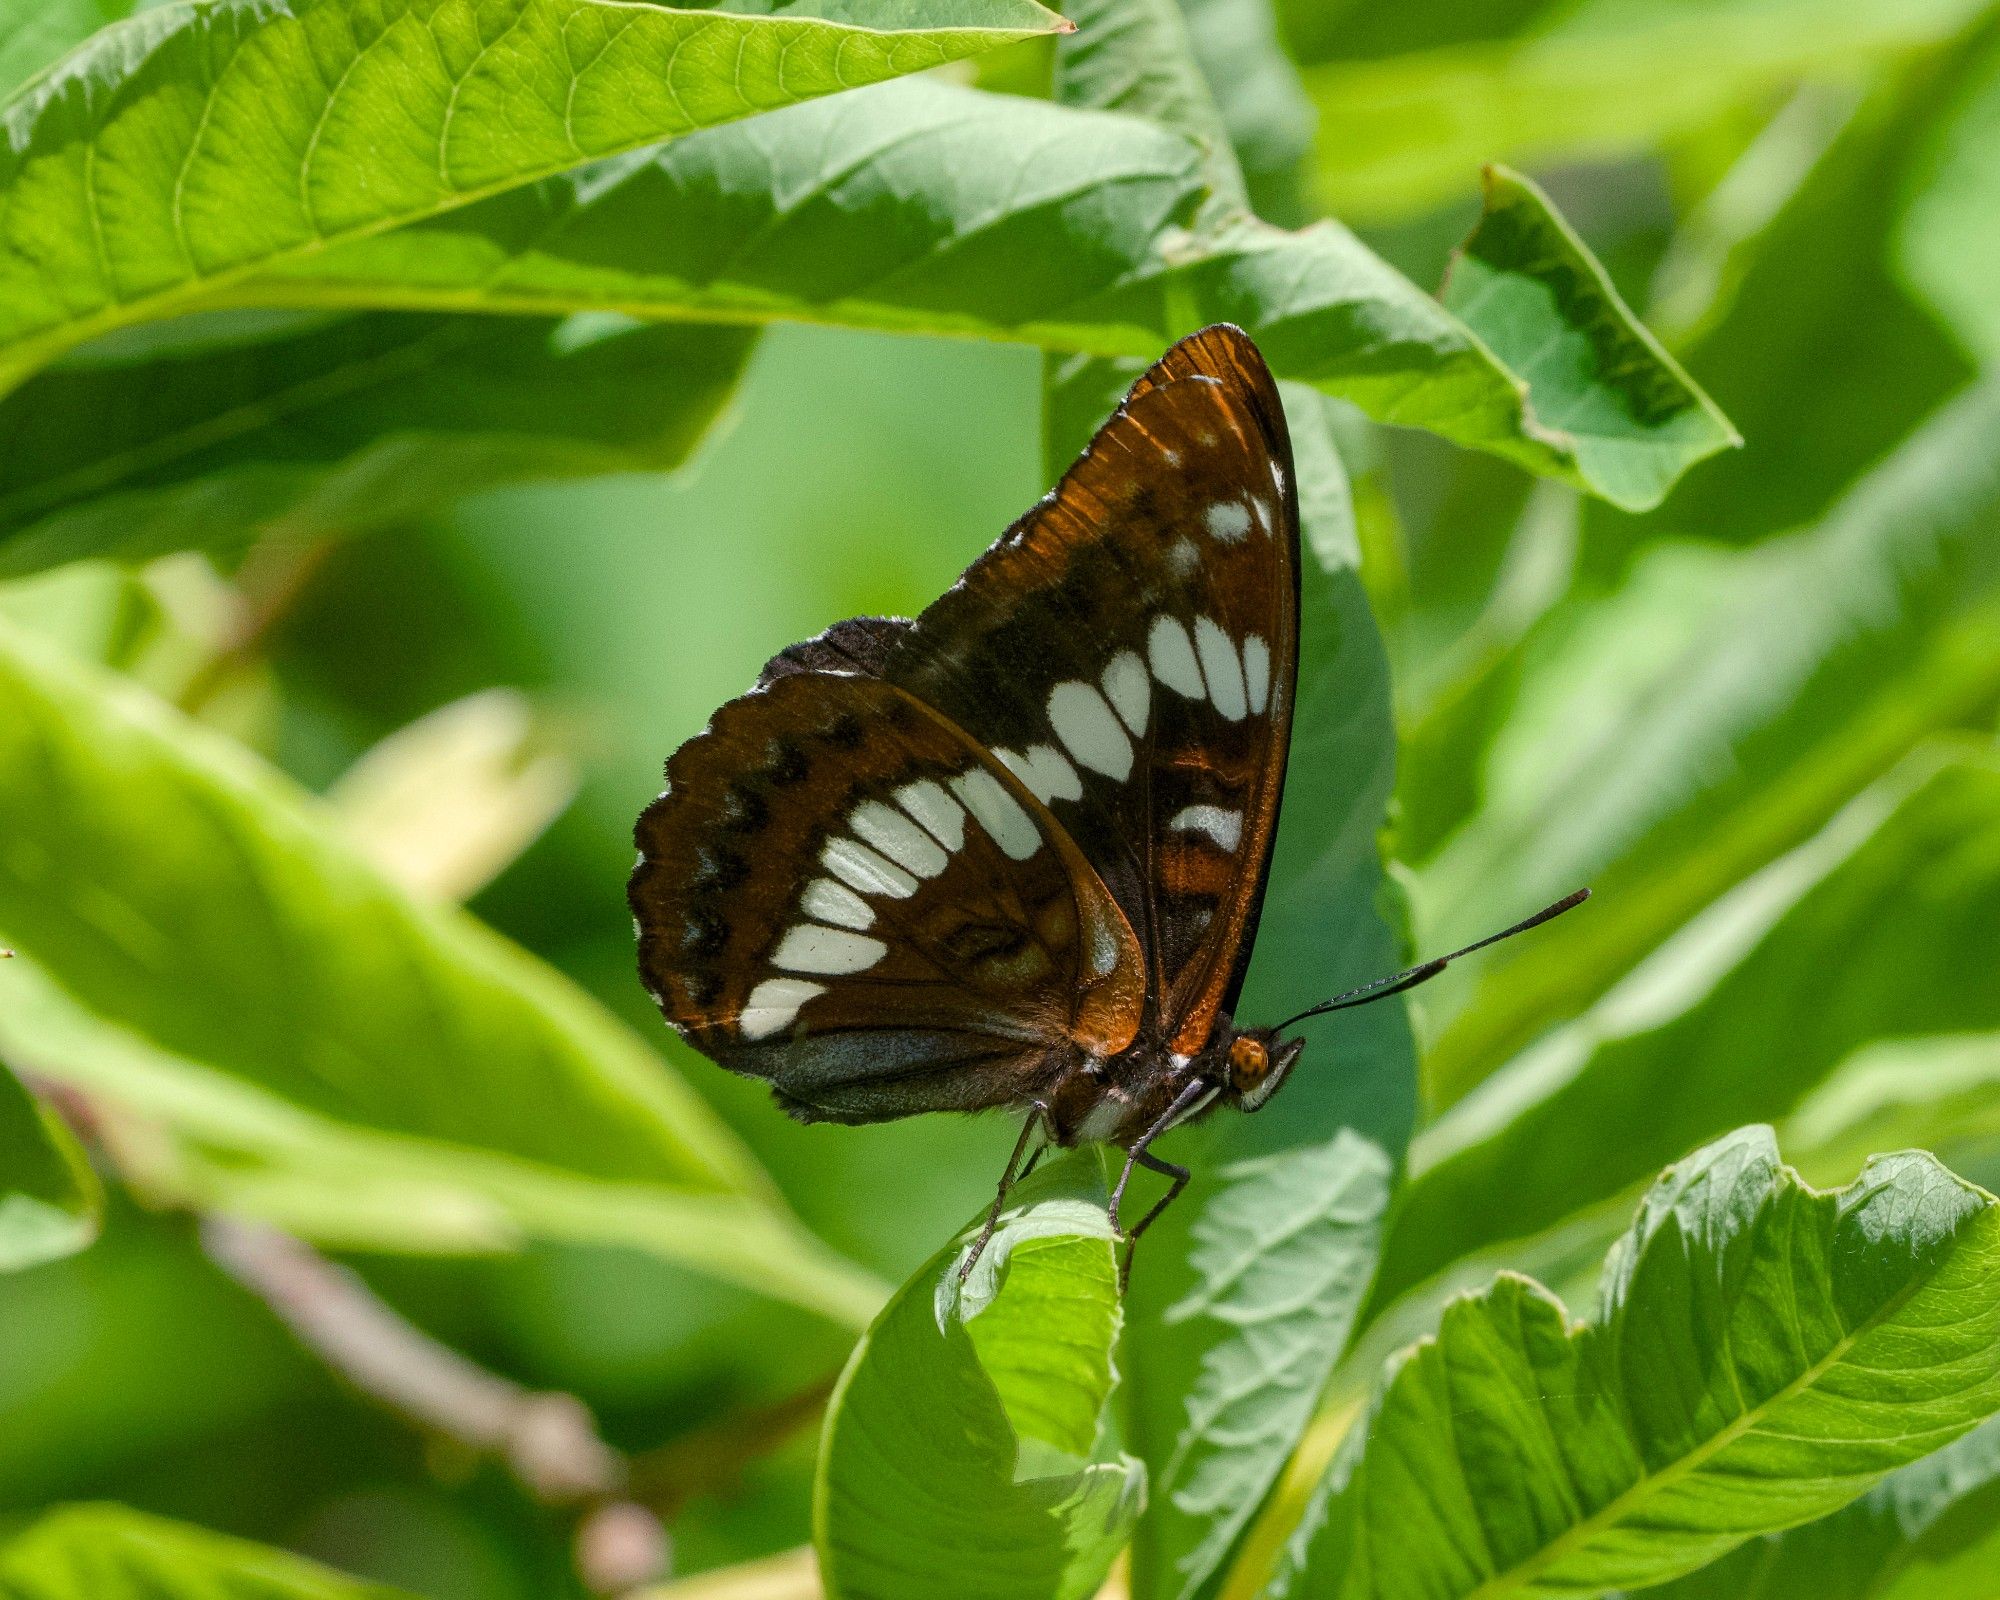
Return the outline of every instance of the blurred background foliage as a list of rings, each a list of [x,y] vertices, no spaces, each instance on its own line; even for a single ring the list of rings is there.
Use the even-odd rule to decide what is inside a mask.
[[[1399,750],[1385,843],[1420,952],[1460,943],[1586,881],[1593,908],[1422,991],[1420,1125],[1375,1291],[1376,1326],[1336,1377],[1330,1416],[1456,1287],[1513,1264],[1571,1290],[1656,1167],[1741,1121],[1769,1121],[1810,1177],[1844,1181],[1863,1152],[1920,1143],[1989,1188],[2000,1181],[2000,1028],[1989,977],[2000,948],[2000,810],[1991,743],[2000,678],[2000,304],[1990,280],[2000,199],[2000,13],[1978,0],[1410,0],[1184,0],[1254,207],[1283,227],[1331,213],[1416,284],[1435,285],[1480,212],[1480,166],[1505,161],[1539,180],[1622,294],[1743,435],[1646,510],[1624,510],[1512,460],[1337,410],[1366,588],[1389,656]],[[583,321],[496,320],[261,310],[116,334],[20,390],[0,432],[9,571],[0,616],[63,652],[109,665],[324,794],[388,870],[473,912],[578,982],[664,1052],[816,1235],[883,1282],[899,1281],[985,1199],[1015,1130],[992,1120],[806,1130],[666,1039],[636,982],[623,896],[632,822],[668,753],[782,646],[850,613],[915,613],[1044,488],[1044,361],[1029,344],[882,332],[893,317],[777,304],[766,328]],[[570,1527],[496,1467],[389,1417],[331,1377],[203,1250],[196,1222],[113,1183],[98,1244],[0,1281],[0,1506],[105,1498],[292,1548],[442,1600],[507,1600],[571,1592]],[[615,1445],[641,1452],[755,1426],[837,1369],[852,1330],[631,1248],[541,1241],[506,1254],[345,1256],[376,1292],[436,1338],[525,1385],[579,1396]],[[400,381],[183,469],[170,493],[51,522],[48,485],[86,481],[105,437],[155,424],[103,398],[148,360],[176,359],[174,402],[293,381],[360,348]],[[806,1538],[812,1405],[744,1458],[697,1448],[669,1460],[677,1572],[784,1552]],[[15,84],[123,5],[0,4],[0,82]],[[949,73],[959,93],[1046,95],[1051,48],[1031,40]],[[204,517],[229,525],[223,549],[143,561]],[[1328,1030],[1307,1071],[1341,1073],[1341,1036]],[[114,542],[125,561],[65,560]]]

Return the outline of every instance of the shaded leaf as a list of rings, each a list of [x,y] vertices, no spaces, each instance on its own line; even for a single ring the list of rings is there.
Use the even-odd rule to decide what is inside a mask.
[[[1350,1439],[1294,1544],[1287,1592],[1296,1595],[1526,1595],[1652,1585],[1699,1567],[1748,1538],[1834,1511],[1888,1472],[1960,1437],[2000,1408],[2000,1206],[1920,1153],[1880,1157],[1842,1191],[1812,1191],[1781,1163],[1768,1128],[1744,1128],[1667,1171],[1607,1260],[1598,1307],[1581,1325],[1540,1285],[1514,1275],[1448,1307],[1438,1334],[1393,1361],[1367,1418]]]
[[[1935,314],[1895,274],[1892,251],[1941,116],[1978,80],[1991,53],[1981,30],[1958,47],[1923,58],[1875,85],[1771,222],[1737,250],[1727,302],[1678,353],[1741,429],[1746,444],[1643,519],[1590,518],[1589,545],[1601,569],[1621,563],[1645,541],[1678,534],[1714,543],[1747,544],[1817,521],[1975,376],[1975,365]],[[1963,226],[1981,226],[1975,195]],[[1941,190],[1936,223],[1950,203]]]
[[[69,1255],[93,1242],[99,1230],[103,1203],[102,1188],[82,1149],[61,1119],[39,1103],[11,1072],[0,1066],[0,1271],[13,1271]],[[0,963],[0,1003],[4,1003],[8,970]]]
[[[2000,385],[1982,385],[1956,398],[1878,470],[1854,488],[1822,526],[1733,557],[1670,545],[1659,548],[1609,603],[1571,610],[1543,639],[1483,776],[1484,806],[1418,877],[1430,935],[1448,947],[1587,882],[1599,892],[1589,911],[1497,953],[1425,1063],[1440,1099],[1453,1100],[1548,1025],[1599,993],[1700,908],[1803,839],[1935,730],[1981,720],[2000,693],[2000,634],[1995,627],[2000,511]]]
[[[1120,1322],[1115,1255],[1100,1157],[1087,1152],[1065,1155],[1016,1188],[1002,1221],[961,1291],[958,1265],[979,1223],[925,1265],[888,1304],[856,1349],[830,1405],[818,1470],[814,1518],[821,1573],[830,1600],[894,1600],[900,1596],[1079,1600],[1096,1592],[1144,1497],[1143,1468],[1102,1450],[1102,1416],[1115,1379],[1112,1356]]]
[[[626,1244],[842,1319],[863,1319],[877,1301],[873,1284],[796,1227],[723,1125],[632,1034],[559,976],[461,913],[418,905],[367,867],[313,802],[237,747],[189,723],[141,692],[12,633],[0,634],[0,808],[13,820],[0,857],[0,939],[18,949],[0,1018],[0,1051],[15,1064],[76,1088],[110,1108],[122,1164],[174,1199],[251,1212],[320,1241],[398,1250],[503,1248],[526,1235]]]
[[[1310,214],[1304,191],[1304,161],[1311,149],[1316,115],[1279,35],[1270,0],[1181,0],[1193,54],[1208,83],[1237,160],[1252,209],[1268,221],[1291,228],[1305,224]]]
[[[116,327],[161,315],[256,269],[428,216],[589,161],[750,114],[921,69],[1054,29],[1059,20],[1029,0],[935,0],[902,29],[595,0],[518,0],[479,6],[456,0],[297,0],[282,9],[243,0],[148,12],[100,32],[0,109],[0,376],[18,379],[62,350]]]
[[[2000,1028],[2000,998],[1982,978],[1990,963],[1983,932],[2000,919],[2000,760],[1988,750],[1945,764],[1925,756],[1844,811],[1821,835],[1750,880],[1671,941],[1574,1024],[1554,1034],[1422,1135],[1381,1275],[1386,1297],[1480,1246],[1539,1233],[1580,1208],[1616,1195],[1683,1151],[1738,1122],[1783,1118],[1856,1050],[1872,1041]]]
[[[141,6],[132,0],[0,0],[0,97],[5,97],[105,24],[127,17]]]
[[[1464,193],[1484,162],[1551,164],[1634,154],[1697,128],[1733,107],[1756,103],[1806,76],[1850,73],[1859,65],[1947,39],[1984,9],[1979,0],[1928,0],[1887,9],[1858,0],[1725,0],[1691,7],[1677,0],[1601,0],[1551,9],[1516,34],[1377,58],[1326,62],[1307,71],[1306,85],[1320,112],[1319,166],[1322,192],[1333,209],[1350,219],[1382,221],[1406,217]]]
[[[1186,1234],[1193,1288],[1161,1314],[1157,1337],[1173,1347],[1138,1358],[1150,1392],[1139,1397],[1150,1413],[1145,1433],[1153,1503],[1135,1541],[1133,1591],[1136,1596],[1184,1596],[1213,1592],[1229,1558],[1270,1491],[1311,1417],[1360,1311],[1375,1264],[1394,1165],[1382,1149],[1344,1129],[1328,1140],[1202,1171],[1208,1194]],[[1154,1440],[1177,1417],[1168,1437]]]
[[[744,329],[633,325],[616,318],[510,319],[432,315],[305,318],[235,312],[143,329],[39,375],[0,401],[0,574],[25,572],[104,552],[132,562],[184,547],[232,552],[272,524],[299,538],[346,535],[410,519],[476,490],[521,481],[677,467],[695,447],[731,393],[755,336]]]
[[[1894,227],[1890,253],[1902,280],[1921,301],[1940,316],[1983,369],[2000,359],[2000,318],[1978,272],[1977,261],[1991,255],[1996,202],[2000,200],[2000,163],[1994,155],[2000,144],[2000,38],[1990,29],[1975,39],[1963,72],[1947,74],[1939,97],[1925,96],[1931,115],[1911,150],[1902,212]]]
[[[415,1600],[401,1591],[361,1582],[285,1552],[113,1505],[81,1505],[50,1512],[0,1547],[0,1587],[11,1600]]]

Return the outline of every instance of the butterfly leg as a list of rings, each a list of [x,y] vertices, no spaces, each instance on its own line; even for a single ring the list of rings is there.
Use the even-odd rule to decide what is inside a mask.
[[[1108,1202],[1108,1219],[1114,1233],[1124,1238],[1127,1246],[1121,1267],[1120,1292],[1127,1286],[1137,1239],[1150,1224],[1182,1191],[1192,1176],[1189,1170],[1151,1154],[1150,1144],[1171,1128],[1211,1087],[1198,1078],[1182,1089],[1168,1109],[1129,1146],[1127,1159]],[[1143,1166],[1172,1179],[1170,1189],[1127,1234],[1120,1225],[1121,1204],[1135,1166]]]
[[[959,1282],[963,1284],[994,1233],[1005,1201],[1014,1184],[1027,1176],[1043,1153],[1038,1148],[1022,1167],[1023,1157],[1031,1138],[1038,1129],[1048,1129],[1049,1108],[1043,1101],[1033,1101],[1030,1114],[1026,1120],[1000,1179],[995,1199],[979,1236],[961,1264],[958,1273]]]
[[[1125,1237],[1126,1246],[1120,1268],[1120,1290],[1121,1296],[1128,1287],[1137,1241],[1149,1225],[1179,1196],[1191,1179],[1189,1168],[1168,1162],[1146,1150],[1133,1152],[1127,1171],[1134,1162],[1169,1177],[1171,1184],[1166,1194],[1157,1201]]]

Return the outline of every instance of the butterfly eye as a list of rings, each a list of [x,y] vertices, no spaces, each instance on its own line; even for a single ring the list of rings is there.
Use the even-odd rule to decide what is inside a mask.
[[[1245,1035],[1232,1040],[1228,1056],[1231,1095],[1240,1110],[1257,1111],[1274,1095],[1302,1051],[1304,1041],[1295,1039],[1274,1046],[1266,1040]]]
[[[1240,1036],[1230,1043],[1229,1058],[1231,1088],[1238,1096],[1247,1097],[1254,1095],[1270,1071],[1270,1055],[1266,1046],[1259,1040],[1246,1036]]]

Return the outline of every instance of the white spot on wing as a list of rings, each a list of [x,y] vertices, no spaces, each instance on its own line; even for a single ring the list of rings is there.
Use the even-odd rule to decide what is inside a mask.
[[[1207,685],[1208,696],[1222,715],[1229,720],[1240,720],[1247,712],[1247,700],[1242,665],[1230,638],[1215,621],[1205,616],[1198,619],[1195,626],[1195,642]]]
[[[1168,548],[1165,558],[1168,567],[1177,578],[1186,579],[1200,566],[1200,552],[1192,539],[1182,537],[1177,539]]]
[[[1127,650],[1115,655],[1101,677],[1105,693],[1125,725],[1135,737],[1144,734],[1148,721],[1150,702],[1150,683],[1145,664],[1135,652]]]
[[[1286,481],[1285,470],[1281,462],[1273,460],[1271,464],[1271,474],[1274,486],[1280,495],[1284,493]]]
[[[948,863],[948,855],[928,833],[900,811],[880,801],[868,801],[857,807],[849,816],[848,826],[858,835],[900,866],[922,878],[936,877]]]
[[[962,848],[964,840],[965,810],[937,782],[920,780],[904,786],[893,793],[896,802],[949,850],[954,852]]]
[[[1267,533],[1275,528],[1275,518],[1271,505],[1260,496],[1250,496],[1259,527]]]
[[[801,901],[801,907],[807,915],[821,922],[861,931],[868,929],[874,922],[874,913],[867,903],[845,885],[830,878],[816,878],[809,883]]]
[[[746,1040],[760,1040],[788,1028],[794,1021],[803,1003],[826,992],[825,985],[797,979],[773,978],[758,984],[751,992],[737,1019],[738,1030]]]
[[[1083,794],[1080,776],[1059,751],[1047,744],[1034,744],[1023,753],[1000,748],[994,754],[1033,793],[1046,804],[1054,799],[1078,800]]]
[[[1245,639],[1243,646],[1243,668],[1248,706],[1251,713],[1261,715],[1267,707],[1270,687],[1270,652],[1267,644],[1260,635],[1252,634]]]
[[[1170,825],[1175,830],[1206,832],[1225,852],[1234,853],[1241,841],[1243,817],[1240,811],[1209,805],[1193,805],[1183,809],[1172,818]]]
[[[1031,817],[989,772],[976,768],[951,781],[951,787],[970,812],[1007,856],[1016,860],[1026,860],[1040,848],[1040,834]]]
[[[834,975],[848,975],[867,970],[885,955],[888,947],[880,940],[859,933],[801,922],[788,929],[771,957],[774,966],[790,971]]]
[[[1153,675],[1163,684],[1190,699],[1204,698],[1207,692],[1193,646],[1186,628],[1176,617],[1160,616],[1152,625],[1148,639],[1148,655]]]
[[[847,838],[834,838],[827,843],[820,857],[821,865],[860,894],[907,898],[917,889],[917,879],[863,844]]]
[[[1106,698],[1091,684],[1071,680],[1057,685],[1050,694],[1046,710],[1056,734],[1079,763],[1120,781],[1129,776],[1134,758],[1130,742]]]
[[[1205,514],[1207,528],[1213,537],[1227,543],[1237,542],[1244,538],[1251,526],[1251,515],[1244,506],[1235,502],[1219,502],[1209,506]]]

